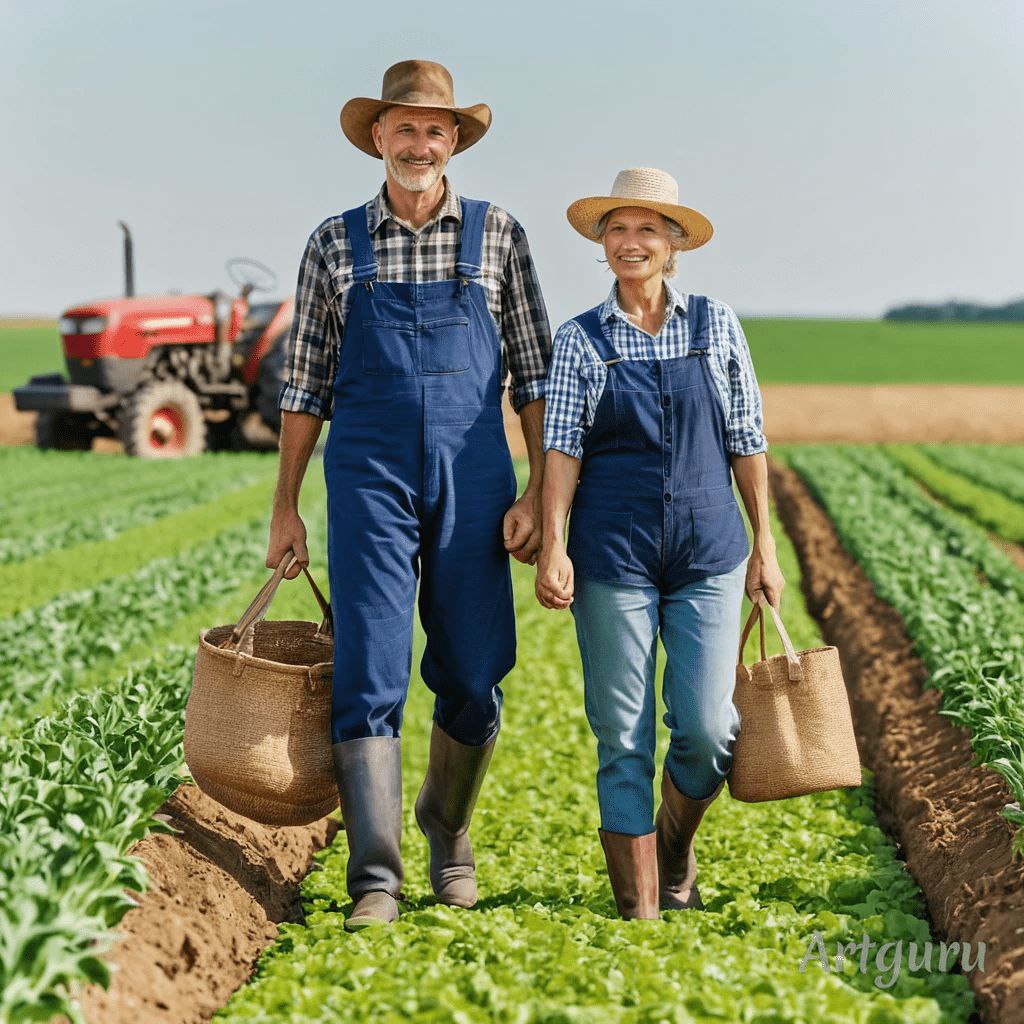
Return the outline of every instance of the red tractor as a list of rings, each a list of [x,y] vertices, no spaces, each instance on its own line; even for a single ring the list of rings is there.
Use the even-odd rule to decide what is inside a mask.
[[[254,260],[238,258],[227,261],[227,273],[240,292],[234,299],[220,291],[205,295],[170,295],[135,296],[131,234],[124,223],[125,297],[81,304],[65,311],[59,324],[69,381],[61,373],[36,376],[13,392],[17,409],[37,412],[36,441],[38,448],[89,449],[95,436],[119,437],[127,454],[143,457],[177,457],[218,449],[274,446],[280,423],[277,400],[285,370],[286,350],[293,312],[293,300],[249,304],[249,294],[277,286],[274,273]]]

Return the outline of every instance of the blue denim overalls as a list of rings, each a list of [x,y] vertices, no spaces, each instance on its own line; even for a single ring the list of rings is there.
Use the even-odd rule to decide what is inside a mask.
[[[749,550],[743,521],[732,490],[725,416],[707,364],[709,322],[707,296],[690,295],[687,306],[689,339],[686,356],[667,359],[622,361],[600,322],[600,306],[576,318],[607,368],[607,380],[591,426],[583,441],[583,458],[569,525],[568,552],[577,573],[599,581],[656,586],[663,592],[704,577],[728,572],[745,559]]]
[[[413,616],[420,567],[419,613],[428,642],[420,665],[423,679],[436,696],[434,721],[454,739],[469,746],[487,743],[498,732],[502,697],[499,684],[515,662],[515,634],[510,572],[502,534],[503,516],[515,499],[516,480],[502,425],[501,343],[480,282],[486,202],[462,199],[461,247],[454,280],[418,283],[380,282],[364,205],[343,215],[354,258],[354,280],[334,387],[335,408],[324,455],[328,503],[328,563],[335,636],[332,744],[365,737],[399,736],[411,668]]]
[[[732,701],[739,620],[748,544],[742,517],[732,491],[725,414],[708,367],[709,325],[707,297],[691,295],[687,303],[687,356],[664,359],[622,361],[606,335],[598,307],[576,318],[607,367],[607,380],[583,446],[578,489],[572,503],[567,548],[576,576],[573,610],[583,667],[586,713],[598,742],[597,788],[604,831],[643,836],[654,830],[653,780],[655,775],[656,711],[654,688],[658,635],[667,653],[663,692],[670,738],[665,767],[678,791],[693,799],[706,799],[728,772],[740,718]]]

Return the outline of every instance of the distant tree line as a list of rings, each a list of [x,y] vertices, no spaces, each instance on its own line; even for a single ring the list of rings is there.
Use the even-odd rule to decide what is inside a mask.
[[[1024,321],[1024,297],[999,306],[991,306],[953,300],[938,304],[909,304],[889,309],[882,315],[885,320],[1020,322]]]

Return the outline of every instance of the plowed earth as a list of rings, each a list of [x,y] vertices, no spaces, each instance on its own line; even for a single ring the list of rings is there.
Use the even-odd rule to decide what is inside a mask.
[[[159,811],[178,834],[151,833],[130,850],[145,862],[151,885],[120,923],[118,942],[104,959],[114,967],[110,991],[89,985],[78,998],[86,1020],[98,1024],[193,1024],[206,1021],[250,975],[257,958],[276,936],[279,922],[302,920],[298,884],[311,868],[313,855],[332,841],[340,825],[329,817],[305,827],[266,828],[223,808],[192,785],[179,787]]]

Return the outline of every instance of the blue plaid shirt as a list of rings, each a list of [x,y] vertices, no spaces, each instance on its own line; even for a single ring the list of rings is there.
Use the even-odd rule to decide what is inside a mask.
[[[557,330],[547,379],[544,430],[544,451],[554,448],[576,459],[583,459],[583,439],[590,427],[607,378],[607,369],[585,332],[571,319]],[[737,315],[727,304],[708,298],[710,325],[709,368],[725,414],[727,451],[732,454],[747,455],[768,451],[762,425],[761,397],[746,340]],[[665,282],[667,298],[664,324],[654,339],[633,324],[620,307],[615,284],[601,308],[601,319],[609,325],[613,347],[624,360],[653,360],[686,356],[688,346],[687,297]]]

